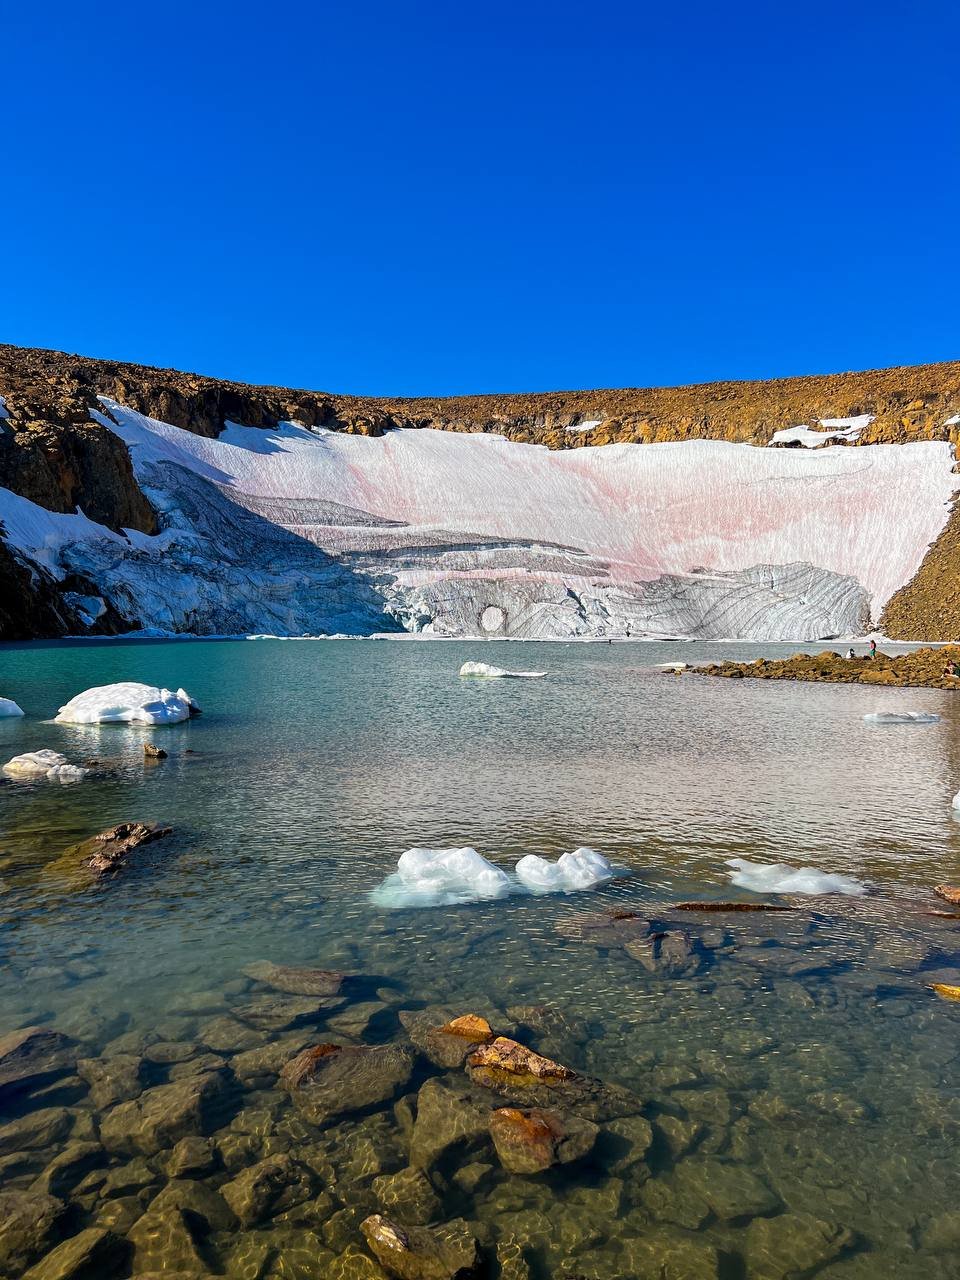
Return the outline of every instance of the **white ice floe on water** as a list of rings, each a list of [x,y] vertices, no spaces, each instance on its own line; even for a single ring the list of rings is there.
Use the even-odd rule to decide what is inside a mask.
[[[375,905],[389,908],[452,905],[507,897],[511,891],[511,881],[506,872],[488,861],[473,847],[436,849],[414,848],[406,851],[399,859],[396,873],[388,877],[370,896]]]
[[[48,748],[15,756],[3,766],[3,771],[7,776],[17,780],[34,781],[43,778],[64,783],[78,781],[84,777],[87,771],[81,767],[70,764],[65,756]]]
[[[439,849],[410,849],[400,857],[397,870],[369,895],[375,906],[388,908],[444,906],[500,899],[515,894],[571,893],[593,888],[613,878],[617,873],[604,856],[587,846],[562,854],[555,863],[533,854],[520,859],[512,875],[487,860],[472,847]]]
[[[78,724],[127,723],[158,725],[183,722],[199,712],[199,707],[182,688],[173,693],[168,689],[136,682],[122,682],[89,689],[77,695],[62,707],[55,718],[55,722]]]
[[[546,672],[536,671],[510,671],[487,663],[468,661],[461,666],[459,673],[460,677],[487,678],[540,678],[545,676]]]
[[[867,891],[861,881],[840,874],[823,872],[811,867],[794,868],[786,864],[766,864],[754,863],[742,858],[735,858],[726,860],[726,865],[735,869],[729,873],[732,884],[757,893],[790,893],[812,895],[831,894],[862,895]]]
[[[938,714],[918,711],[904,711],[900,712],[888,711],[877,711],[863,716],[863,720],[868,723],[880,725],[901,724],[927,724],[940,722],[941,718]]]
[[[562,854],[555,863],[536,855],[528,855],[520,859],[516,867],[516,875],[521,884],[535,895],[558,892],[570,893],[587,889],[614,878],[615,872],[607,858],[587,846]]]
[[[0,697],[0,718],[13,717],[22,717],[24,713],[17,703],[8,698]]]

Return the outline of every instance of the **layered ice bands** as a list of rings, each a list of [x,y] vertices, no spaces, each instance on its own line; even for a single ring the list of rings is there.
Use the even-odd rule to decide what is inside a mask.
[[[841,894],[858,896],[866,892],[865,886],[857,879],[839,874],[822,872],[810,867],[794,868],[784,864],[766,864],[754,863],[742,858],[734,858],[726,860],[726,865],[734,869],[730,874],[730,879],[733,884],[756,893],[770,894],[775,893],[812,895]]]
[[[182,688],[174,693],[167,689],[135,682],[123,682],[94,688],[77,695],[61,708],[54,722],[76,724],[128,723],[151,725],[173,724],[183,722],[199,712],[199,707]]]
[[[143,628],[200,634],[366,634],[401,628],[435,635],[557,639],[631,636],[813,640],[865,632],[894,591],[910,579],[944,526],[960,478],[952,474],[953,452],[948,443],[772,449],[705,440],[647,445],[611,445],[554,451],[490,435],[399,429],[376,439],[284,424],[271,431],[228,424],[218,439],[200,437],[105,401],[100,420],[127,442],[140,485],[159,514],[160,534],[113,533],[83,516],[52,513],[0,490],[0,517],[11,548],[61,581],[71,575],[92,585],[67,601],[91,627],[110,609]],[[818,436],[858,430],[826,419]]]

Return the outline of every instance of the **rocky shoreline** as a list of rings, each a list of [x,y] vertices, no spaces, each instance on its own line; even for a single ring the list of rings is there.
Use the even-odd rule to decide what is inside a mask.
[[[952,660],[960,670],[960,645],[949,645],[936,648],[924,648],[911,653],[893,656],[878,652],[875,658],[860,654],[851,659],[838,652],[828,650],[816,655],[801,653],[786,659],[774,660],[759,658],[751,662],[721,662],[687,668],[685,673],[720,677],[829,683],[854,683],[890,687],[921,687],[960,690],[960,674],[952,677],[944,672]]]

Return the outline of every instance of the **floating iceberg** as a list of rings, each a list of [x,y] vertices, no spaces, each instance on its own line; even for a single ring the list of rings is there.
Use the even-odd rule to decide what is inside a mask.
[[[952,807],[960,812],[960,790],[954,796],[952,802]]]
[[[460,677],[487,678],[539,678],[545,676],[546,672],[530,671],[509,671],[487,663],[467,661],[463,664],[459,672]]]
[[[534,894],[543,894],[557,892],[571,893],[593,887],[612,878],[615,873],[609,861],[596,851],[587,846],[562,854],[555,863],[536,855],[528,855],[520,859],[516,867],[516,875],[521,884]]]
[[[11,717],[21,717],[25,714],[20,707],[11,699],[0,697],[0,718]]]
[[[727,859],[726,865],[735,869],[729,875],[733,884],[757,893],[791,893],[813,895],[837,893],[851,895],[861,895],[865,893],[865,887],[859,880],[839,874],[822,872],[810,867],[794,868],[784,864],[764,864],[754,863],[742,858]]]
[[[506,897],[511,893],[511,882],[508,874],[485,859],[473,847],[433,849],[415,848],[408,850],[400,857],[396,873],[387,878],[371,895],[372,902],[381,907],[420,907],[459,904]]]
[[[50,781],[71,782],[78,781],[84,777],[87,771],[79,766],[71,765],[63,754],[47,749],[43,749],[14,757],[3,766],[3,772],[12,778],[23,780],[37,780],[43,777]]]
[[[923,724],[939,722],[941,718],[938,714],[915,711],[906,711],[902,712],[876,712],[863,715],[863,721],[874,724]]]
[[[155,725],[179,723],[199,713],[200,708],[181,687],[174,693],[167,689],[135,682],[123,682],[92,688],[76,696],[61,708],[54,720],[59,723],[92,724],[120,722]]]
[[[555,863],[535,855],[527,855],[518,862],[515,875],[511,875],[488,861],[471,847],[442,849],[410,849],[399,858],[397,872],[389,877],[370,894],[371,900],[377,906],[388,908],[452,905],[502,898],[514,894],[570,893],[595,887],[617,874],[607,859],[593,849],[585,847],[561,855]]]

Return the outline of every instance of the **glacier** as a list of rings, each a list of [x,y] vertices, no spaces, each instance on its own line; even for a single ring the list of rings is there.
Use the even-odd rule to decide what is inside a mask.
[[[136,627],[173,633],[309,635],[410,631],[437,636],[544,639],[644,637],[804,641],[863,633],[876,623],[889,596],[912,577],[945,524],[959,483],[948,442],[773,449],[711,440],[594,446],[555,451],[489,434],[403,429],[372,438],[284,422],[270,430],[228,423],[217,439],[196,435],[103,399],[94,417],[126,442],[139,484],[159,515],[160,533],[112,532],[78,512],[59,515],[0,489],[0,523],[11,550],[59,580],[92,584],[69,597],[91,624],[109,607]]]

